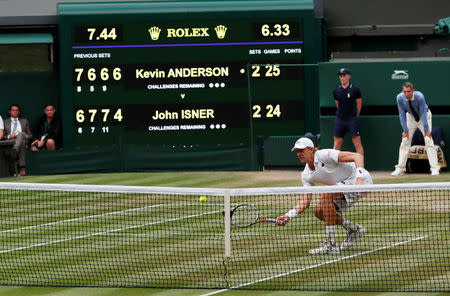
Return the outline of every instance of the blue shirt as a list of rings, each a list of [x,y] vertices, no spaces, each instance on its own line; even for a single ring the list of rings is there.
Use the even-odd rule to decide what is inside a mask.
[[[413,107],[422,120],[424,128],[424,131],[429,131],[429,125],[428,127],[427,117],[428,107],[425,101],[424,95],[418,91],[414,91],[412,100],[411,100]],[[406,120],[406,111],[412,115],[414,115],[410,108],[408,101],[402,91],[397,96],[397,103],[399,112],[400,122],[404,133],[408,131]]]
[[[361,92],[359,88],[350,84],[346,89],[341,86],[336,87],[333,92],[334,99],[338,102],[338,107],[336,112],[336,116],[343,119],[349,119],[357,116],[357,112],[356,99],[362,98]]]

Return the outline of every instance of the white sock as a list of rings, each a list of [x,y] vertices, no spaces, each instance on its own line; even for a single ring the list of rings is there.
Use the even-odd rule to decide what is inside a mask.
[[[335,226],[326,226],[326,238],[328,242],[335,243]]]

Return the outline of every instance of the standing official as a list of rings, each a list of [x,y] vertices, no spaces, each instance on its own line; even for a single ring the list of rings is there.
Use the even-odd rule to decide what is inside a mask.
[[[406,165],[412,138],[417,128],[419,128],[424,136],[424,140],[431,171],[431,176],[438,176],[440,168],[438,164],[436,148],[435,148],[431,133],[432,129],[432,114],[427,105],[424,96],[421,92],[415,90],[412,83],[406,82],[403,86],[402,92],[397,95],[397,102],[399,113],[400,122],[403,130],[402,135],[402,140],[399,149],[399,156],[398,163],[395,167],[395,171],[390,174],[393,176],[399,176],[404,174],[406,170]]]
[[[334,130],[334,149],[340,150],[342,146],[344,136],[348,131],[351,135],[354,146],[357,153],[364,155],[364,151],[360,136],[360,131],[359,116],[362,105],[362,96],[359,88],[350,83],[351,75],[349,68],[341,68],[338,73],[340,85],[334,89],[333,94],[337,109]]]
[[[27,119],[23,118],[19,118],[20,112],[20,107],[16,104],[12,104],[9,110],[10,118],[5,119],[4,122],[5,130],[7,139],[12,139],[16,141],[13,147],[15,153],[18,158],[19,174],[23,177],[26,173],[25,168],[26,163],[25,159],[26,155],[26,148],[28,140],[31,136],[31,132],[29,124]]]

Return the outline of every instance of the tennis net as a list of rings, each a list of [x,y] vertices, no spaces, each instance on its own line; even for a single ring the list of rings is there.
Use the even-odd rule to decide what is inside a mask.
[[[74,185],[9,183],[0,183],[0,285],[188,288],[243,289],[361,291],[450,291],[450,183],[442,183],[354,186],[229,189]],[[362,197],[343,214],[346,219],[364,226],[366,231],[351,248],[335,254],[310,255],[309,250],[318,247],[325,239],[325,224],[314,216],[314,209],[320,201],[320,196],[342,191],[348,201],[354,196]],[[239,205],[250,205],[258,210],[261,215],[272,218],[285,214],[297,204],[304,194],[312,194],[311,207],[283,227],[264,222],[241,228],[232,225],[232,210]],[[336,225],[335,236],[339,246],[348,234],[342,226]],[[204,196],[207,200],[201,203],[198,198]]]

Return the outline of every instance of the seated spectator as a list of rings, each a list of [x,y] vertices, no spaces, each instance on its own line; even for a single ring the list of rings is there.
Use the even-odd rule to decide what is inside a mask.
[[[32,142],[31,147],[31,151],[37,151],[40,149],[55,150],[61,147],[61,123],[59,119],[56,115],[56,110],[54,104],[49,104],[45,106],[44,111],[45,114],[40,118],[36,135],[36,139]]]
[[[18,157],[18,163],[19,173],[22,177],[26,174],[25,167],[26,147],[29,139],[32,136],[29,124],[27,119],[23,118],[19,118],[20,112],[20,107],[16,104],[12,104],[9,110],[10,118],[5,119],[4,123],[6,138],[9,139],[15,140],[13,147],[15,154],[15,158]]]
[[[0,115],[0,140],[2,140],[4,135],[4,125],[2,117]]]

